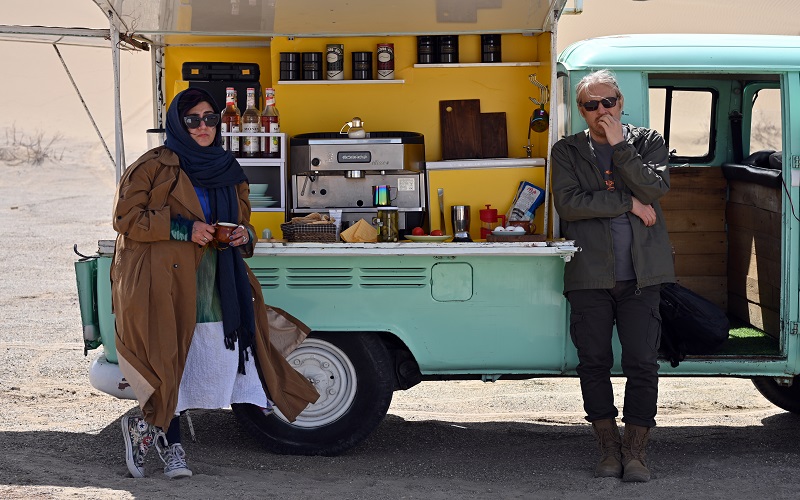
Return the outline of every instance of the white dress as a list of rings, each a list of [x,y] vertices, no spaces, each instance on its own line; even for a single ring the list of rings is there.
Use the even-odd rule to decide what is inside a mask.
[[[258,375],[254,357],[250,354],[245,364],[245,376],[238,372],[239,351],[238,344],[234,350],[225,348],[222,322],[198,323],[195,328],[179,390],[176,414],[188,409],[213,409],[229,407],[233,403],[250,403],[263,408],[270,408],[268,400]]]

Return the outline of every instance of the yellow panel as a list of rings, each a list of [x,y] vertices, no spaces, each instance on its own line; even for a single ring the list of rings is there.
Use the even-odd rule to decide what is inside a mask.
[[[452,223],[450,215],[450,207],[454,205],[467,205],[471,207],[470,235],[474,241],[480,238],[480,223],[479,210],[484,209],[486,204],[491,204],[491,208],[497,209],[499,214],[505,214],[509,209],[521,181],[528,181],[544,189],[544,167],[520,167],[518,168],[470,169],[456,170],[428,170],[430,197],[430,230],[439,228],[440,213],[437,190],[443,187],[447,234],[452,234]],[[543,221],[544,207],[540,206],[535,215],[536,233],[543,233]]]
[[[274,238],[282,238],[282,232],[279,225],[285,222],[285,216],[284,212],[254,212],[251,213],[251,222],[255,228],[257,236],[261,239],[263,230],[266,228],[270,229]]]
[[[540,82],[549,83],[550,67],[550,33],[533,35],[502,34],[502,57],[504,62],[539,62],[540,66],[416,67],[416,36],[319,38],[294,38],[276,37],[267,44],[263,39],[254,41],[264,43],[264,47],[251,48],[231,47],[166,47],[165,74],[168,101],[187,84],[181,78],[182,63],[188,61],[246,62],[260,64],[262,87],[276,88],[276,100],[281,116],[281,130],[290,137],[301,133],[338,131],[344,123],[357,116],[363,120],[367,131],[414,131],[425,135],[426,161],[441,160],[441,139],[438,101],[456,99],[481,99],[481,112],[505,112],[507,117],[509,157],[522,157],[527,140],[529,119],[535,107],[528,97],[539,97],[539,90],[528,81],[528,74],[536,73]],[[327,43],[343,43],[345,48],[344,70],[346,79],[352,76],[351,55],[354,51],[376,51],[378,43],[393,42],[395,51],[395,78],[405,82],[396,84],[375,83],[355,84],[282,84],[278,82],[280,52],[325,52]],[[507,211],[520,180],[526,180],[544,188],[544,172],[542,168],[497,168],[491,169],[430,172],[430,219],[436,229],[439,220],[436,189],[444,186],[446,205],[469,204],[473,210],[471,232],[477,239],[480,225],[478,211],[489,203],[501,213]],[[461,63],[475,63],[480,61],[480,36],[462,35],[458,38]],[[278,237],[284,213],[255,212],[252,220],[260,232],[267,226]],[[548,133],[531,133],[532,156],[547,158]],[[539,209],[536,219],[537,230],[542,231],[543,209]],[[241,42],[241,37],[230,41]]]
[[[487,65],[479,67],[416,67],[416,37],[294,38],[276,38],[271,41],[273,75],[279,76],[279,52],[324,52],[328,43],[343,43],[345,51],[344,67],[345,79],[352,78],[352,51],[376,51],[377,43],[392,42],[395,50],[395,79],[404,80],[404,84],[282,84],[275,82],[276,102],[281,114],[281,129],[291,136],[302,133],[339,131],[343,124],[357,115],[363,120],[367,131],[409,131],[422,133],[425,137],[426,159],[431,162],[441,160],[441,138],[438,101],[457,99],[481,99],[481,112],[506,112],[510,158],[525,156],[523,146],[527,144],[528,121],[535,107],[528,97],[539,97],[539,91],[528,80],[528,74],[537,73],[540,82],[548,82],[550,73],[549,32],[534,36],[502,35],[502,58],[508,62],[541,62],[541,66],[503,67]],[[475,63],[480,61],[480,36],[463,34],[459,39],[461,63]],[[532,133],[533,157],[547,157],[547,133]]]

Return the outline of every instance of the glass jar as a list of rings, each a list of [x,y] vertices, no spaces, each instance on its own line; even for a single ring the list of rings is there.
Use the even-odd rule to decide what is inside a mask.
[[[377,212],[377,216],[374,220],[378,227],[378,242],[395,242],[399,241],[398,214],[398,207],[381,207]]]

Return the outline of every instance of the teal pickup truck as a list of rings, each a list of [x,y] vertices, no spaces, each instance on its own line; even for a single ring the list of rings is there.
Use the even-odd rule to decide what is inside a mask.
[[[717,353],[687,356],[676,368],[662,361],[661,376],[730,376],[751,378],[767,400],[788,411],[800,414],[800,337],[798,333],[800,243],[800,37],[681,34],[617,36],[580,41],[563,51],[552,70],[550,110],[553,141],[585,127],[575,104],[575,84],[585,73],[605,67],[615,72],[625,97],[623,121],[662,130],[670,152],[672,188],[663,203],[673,246],[679,282],[718,305],[731,318],[731,337]],[[542,376],[574,376],[577,357],[568,335],[568,306],[562,294],[562,268],[581,245],[553,242],[550,246],[529,242],[339,244],[258,243],[249,264],[262,283],[265,299],[299,318],[311,327],[312,335],[289,356],[290,362],[315,383],[323,397],[291,425],[278,414],[265,415],[256,407],[234,405],[235,416],[268,448],[280,453],[333,454],[344,452],[369,434],[386,414],[394,391],[406,389],[423,380],[524,378]],[[102,241],[99,254],[77,264],[86,346],[104,348],[91,367],[91,382],[99,389],[119,397],[134,398],[116,367],[108,272],[114,243]],[[545,206],[551,241],[558,238],[558,215]]]

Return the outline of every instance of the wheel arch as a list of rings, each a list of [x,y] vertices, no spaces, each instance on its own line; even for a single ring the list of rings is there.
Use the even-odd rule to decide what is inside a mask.
[[[392,374],[394,381],[395,390],[407,390],[421,382],[422,378],[421,370],[413,353],[402,339],[395,334],[389,331],[346,331],[324,330],[313,330],[310,334],[331,335],[345,335],[356,334],[375,335],[387,349],[392,360],[393,369]]]
[[[769,401],[773,404],[789,412],[796,414],[800,414],[800,375],[797,375],[787,381],[787,379],[762,376],[751,378],[752,382],[758,391]]]

